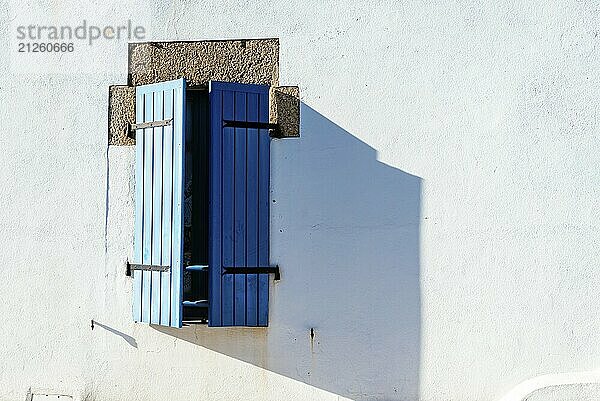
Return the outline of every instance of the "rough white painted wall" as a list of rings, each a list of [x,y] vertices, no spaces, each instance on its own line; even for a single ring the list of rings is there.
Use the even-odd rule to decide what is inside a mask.
[[[126,48],[103,55],[115,68],[94,74],[18,75],[8,67],[8,57],[0,57],[0,119],[5,131],[0,137],[0,267],[0,400],[23,400],[29,387],[90,400],[206,399],[211,400],[499,400],[521,382],[539,376],[600,369],[599,226],[598,197],[600,154],[598,123],[600,12],[596,4],[576,1],[490,2],[369,2],[273,1],[267,4],[239,1],[157,1],[108,9],[99,2],[75,4],[55,1],[45,6],[55,19],[89,18],[102,14],[136,20],[136,12],[152,15],[151,38],[185,40],[251,37],[281,38],[281,83],[302,86],[302,138],[273,143],[272,259],[283,267],[282,278],[271,290],[271,325],[267,330],[188,328],[175,332],[131,323],[131,282],[124,274],[124,261],[131,254],[133,203],[132,148],[106,148],[108,85],[126,83]],[[11,55],[9,23],[17,11],[0,2],[0,52]],[[26,13],[31,4],[23,4],[17,12]],[[92,317],[104,326],[89,327]]]

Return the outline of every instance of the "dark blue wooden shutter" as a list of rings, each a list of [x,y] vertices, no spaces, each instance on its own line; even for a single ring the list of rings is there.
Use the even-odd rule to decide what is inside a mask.
[[[216,82],[211,82],[209,92],[210,113],[209,198],[209,326],[268,326],[268,304],[269,274],[224,274],[224,267],[269,267],[269,220],[270,140],[268,129],[229,127],[224,127],[224,121],[257,122],[268,123],[269,113],[269,86]]]
[[[136,87],[136,123],[162,122],[156,127],[136,129],[136,196],[133,264],[141,266],[142,270],[133,269],[133,316],[135,321],[167,326],[182,327],[182,285],[183,275],[182,262],[183,240],[182,231],[185,125],[185,80],[177,80]],[[162,266],[166,271],[143,270],[146,266]],[[169,124],[164,122],[173,119]]]

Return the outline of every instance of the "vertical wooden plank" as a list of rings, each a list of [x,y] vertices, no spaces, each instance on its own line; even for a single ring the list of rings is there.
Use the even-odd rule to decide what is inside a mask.
[[[235,167],[235,151],[234,128],[222,128],[223,145],[222,150],[222,217],[222,266],[234,266],[234,199],[235,191],[234,187]],[[230,275],[222,275],[222,326],[230,326],[234,324],[234,278]],[[220,122],[224,119],[233,120],[235,112],[234,95],[233,91],[223,91],[222,96],[222,116]]]
[[[162,204],[163,205],[162,222],[162,250],[161,261],[162,265],[170,265],[172,252],[171,230],[172,224],[172,203],[173,183],[172,179],[173,171],[173,126],[164,126],[163,137],[163,155],[162,153],[163,171]],[[161,300],[160,317],[160,325],[169,326],[171,321],[171,272],[161,272],[161,287],[160,296]],[[173,88],[168,88],[164,90],[163,111],[163,115],[164,119],[169,119],[173,117]]]
[[[143,130],[136,130],[136,143],[135,190],[136,192],[134,238],[133,263],[141,264],[143,260],[142,250],[143,244],[144,184],[144,139]],[[139,271],[133,271],[133,318],[135,322],[140,322],[142,317],[141,309],[142,307],[141,297],[142,287],[142,273]],[[144,115],[144,95],[138,90],[136,90],[136,123],[143,123]]]
[[[209,160],[209,242],[209,326],[222,326],[221,305],[222,279],[221,275],[222,257],[221,247],[222,231],[222,222],[221,218],[222,204],[222,147],[223,143],[222,126],[222,91],[214,90],[211,83],[209,98],[210,108],[210,124],[209,143],[210,149]]]
[[[246,231],[247,241],[246,250],[247,266],[253,267],[258,265],[258,162],[258,146],[259,142],[257,129],[249,128],[247,135],[247,168],[246,172],[247,178],[247,222]],[[246,326],[258,326],[258,275],[254,274],[248,274],[246,280]],[[247,93],[247,121],[258,122],[259,106],[259,95],[256,93]]]
[[[162,260],[162,215],[163,209],[162,198],[163,182],[162,178],[163,168],[163,162],[162,158],[163,150],[163,127],[155,127],[152,134],[154,143],[153,150],[153,201],[152,220],[153,218],[152,233],[151,258],[152,264],[161,264]],[[151,304],[150,319],[150,323],[155,324],[160,324],[160,310],[161,272],[150,272],[150,279],[151,283],[150,287],[151,293],[150,306]],[[158,90],[153,93],[153,121],[163,120],[163,90]]]
[[[259,132],[259,179],[258,190],[259,195],[258,212],[259,217],[258,220],[259,227],[258,234],[258,261],[260,266],[269,266],[269,221],[270,215],[269,211],[270,185],[270,138],[268,130],[261,129]],[[268,326],[268,314],[269,276],[265,274],[260,274],[258,281],[258,326]],[[259,94],[259,122],[268,122],[269,116],[269,96],[268,92]]]
[[[143,239],[143,264],[152,264],[152,260],[153,196],[153,165],[154,167],[153,153],[154,141],[152,128],[148,128],[144,130],[144,140],[145,144],[144,149],[144,216]],[[146,271],[142,271],[142,322],[146,323],[150,323],[151,272]],[[149,122],[153,121],[153,92],[145,93],[144,122]]]
[[[247,266],[246,255],[246,243],[247,239],[246,224],[247,180],[246,182],[247,162],[246,158],[247,132],[246,128],[235,128],[234,141],[234,266],[239,267],[243,267]],[[239,326],[246,325],[246,275],[234,275],[234,325]],[[235,112],[234,117],[236,121],[246,121],[246,92],[235,92],[234,98],[235,106]]]
[[[184,147],[185,141],[185,82],[181,79],[182,85],[174,89],[173,151],[173,214],[172,237],[172,257],[171,272],[172,276],[171,299],[171,326],[176,327],[181,327],[182,323],[183,279],[183,268],[182,264],[183,252],[183,213],[185,151]]]

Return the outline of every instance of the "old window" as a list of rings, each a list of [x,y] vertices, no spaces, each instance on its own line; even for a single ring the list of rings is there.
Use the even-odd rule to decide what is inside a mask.
[[[269,265],[269,199],[270,143],[275,128],[269,124],[269,86],[210,81],[208,90],[186,90],[185,79],[136,87],[136,195],[134,255],[130,265],[134,282],[134,321],[181,328],[183,321],[207,321],[210,326],[268,326],[269,273],[278,274],[278,268]]]

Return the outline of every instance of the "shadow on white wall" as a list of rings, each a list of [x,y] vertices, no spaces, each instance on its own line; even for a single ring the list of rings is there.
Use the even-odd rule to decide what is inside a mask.
[[[270,326],[266,329],[234,328],[209,328],[199,325],[175,329],[153,326],[156,330],[335,394],[357,400],[385,400],[418,399],[419,389],[421,300],[419,275],[421,187],[421,179],[378,161],[375,150],[307,105],[301,104],[301,138],[273,141],[272,148],[271,262],[279,264],[282,270],[282,280],[272,284],[270,296]]]

